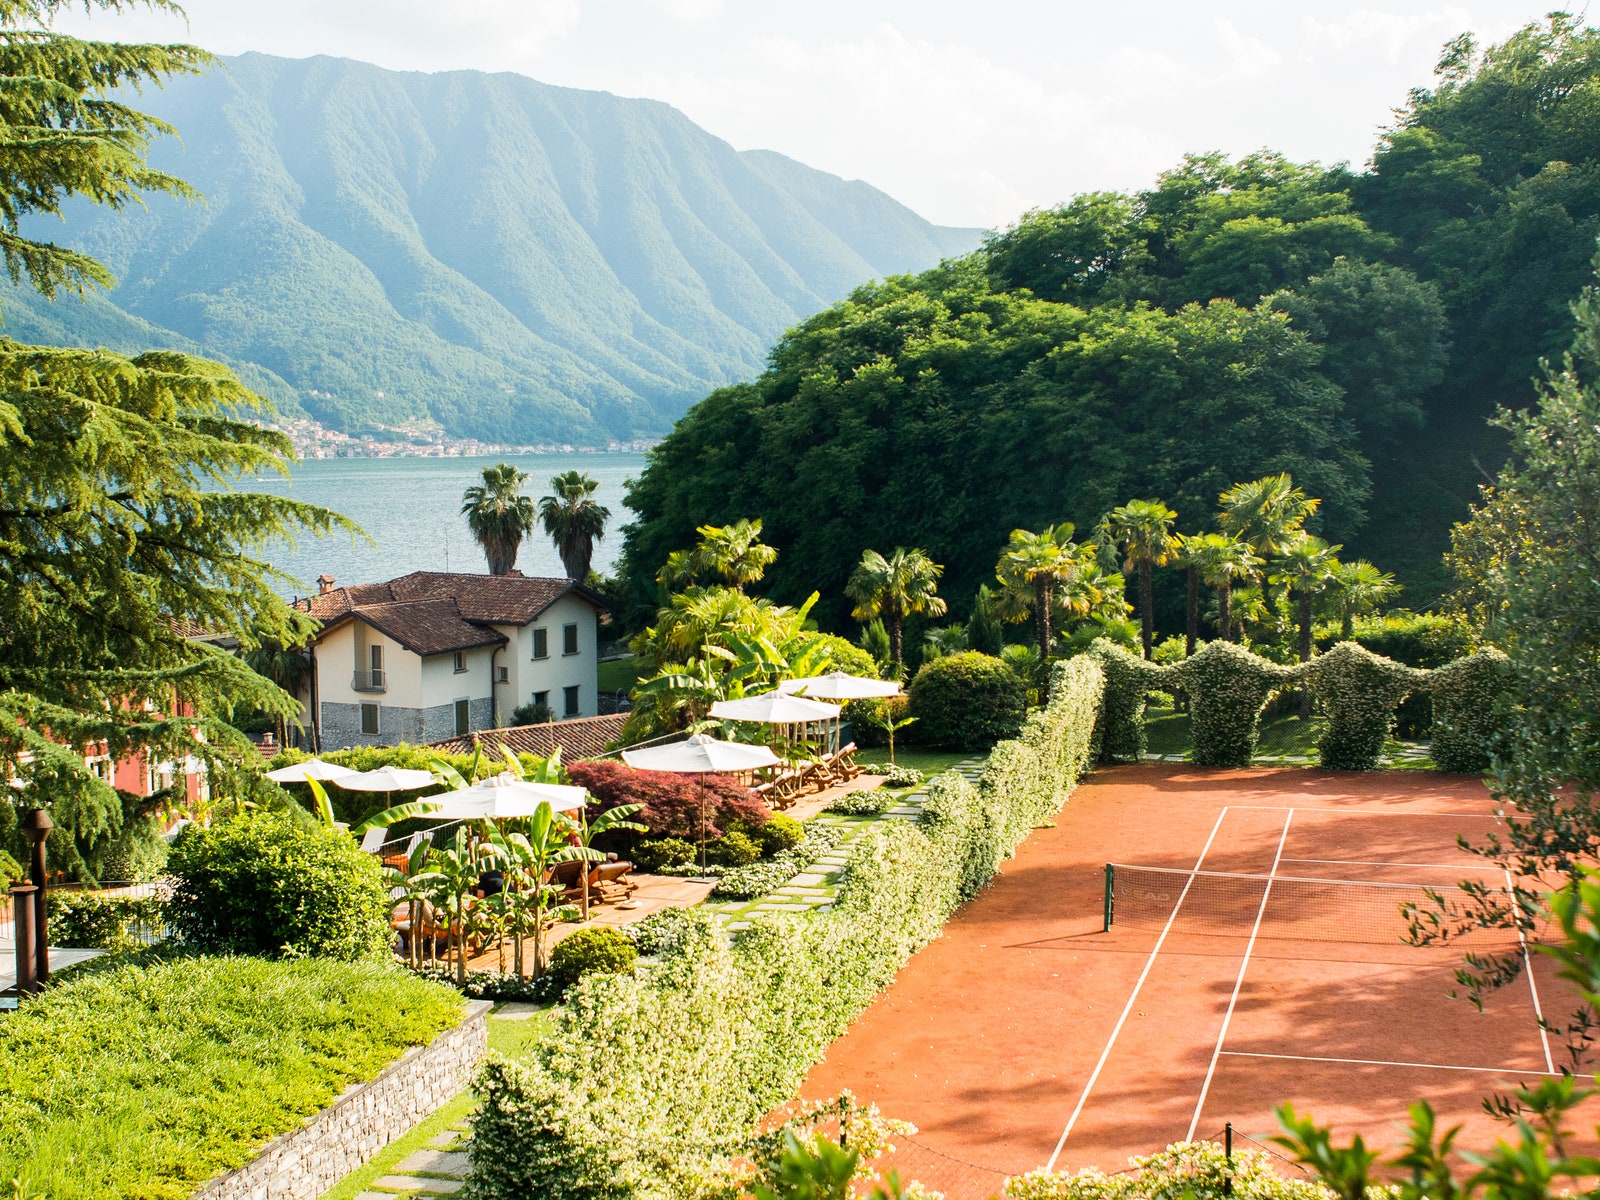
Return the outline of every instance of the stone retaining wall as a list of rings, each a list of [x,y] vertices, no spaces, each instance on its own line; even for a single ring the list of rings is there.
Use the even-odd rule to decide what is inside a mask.
[[[211,1181],[194,1195],[194,1200],[313,1200],[461,1091],[469,1082],[476,1066],[486,1052],[488,1040],[486,1019],[491,1003],[469,1001],[461,1024],[439,1035],[429,1046],[413,1048],[371,1081],[350,1086],[339,1098],[297,1128],[268,1143],[251,1162]]]

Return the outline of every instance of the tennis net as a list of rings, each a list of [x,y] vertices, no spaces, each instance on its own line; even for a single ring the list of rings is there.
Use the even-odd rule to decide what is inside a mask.
[[[1248,935],[1261,917],[1257,936],[1267,938],[1398,944],[1410,937],[1410,919],[1404,906],[1415,905],[1424,916],[1440,912],[1433,896],[1442,896],[1453,905],[1464,898],[1453,885],[1445,885],[1223,873],[1120,864],[1106,864],[1105,926],[1163,927],[1176,914],[1174,926],[1190,933]],[[1515,944],[1515,930],[1475,928],[1450,939],[1450,944],[1466,947]],[[1488,889],[1490,900],[1508,900],[1506,889]]]

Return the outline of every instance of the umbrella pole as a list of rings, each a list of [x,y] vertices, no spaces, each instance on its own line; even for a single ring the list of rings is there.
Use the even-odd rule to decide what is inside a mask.
[[[701,776],[700,801],[700,863],[703,876],[706,870],[706,800],[705,796],[706,786],[706,778],[703,772]]]

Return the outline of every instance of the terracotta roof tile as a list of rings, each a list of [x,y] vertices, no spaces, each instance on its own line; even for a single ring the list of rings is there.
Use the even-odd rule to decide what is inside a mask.
[[[486,754],[497,754],[500,745],[508,746],[514,752],[546,757],[559,745],[564,758],[569,760],[601,757],[620,737],[626,714],[618,713],[524,726],[487,730],[474,734],[431,743],[431,748],[448,753],[471,753],[480,743]]]
[[[453,599],[462,620],[486,623],[522,625],[528,623],[561,597],[573,592],[602,611],[609,608],[603,598],[583,586],[566,579],[523,576],[519,574],[499,576],[466,573],[416,572],[385,582],[338,587],[300,601],[299,607],[321,620],[330,621],[356,609],[384,603]]]
[[[453,600],[445,599],[367,604],[352,609],[328,624],[339,623],[346,619],[359,619],[393,638],[404,647],[420,655],[429,655],[505,643],[507,639],[490,627],[463,620]]]

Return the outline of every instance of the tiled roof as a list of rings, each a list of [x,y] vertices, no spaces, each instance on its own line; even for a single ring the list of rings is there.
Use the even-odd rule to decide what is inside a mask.
[[[471,753],[480,743],[486,754],[497,754],[499,746],[506,745],[514,752],[546,757],[559,745],[566,760],[597,758],[620,738],[626,713],[619,713],[492,730],[432,743],[431,748],[448,753]]]
[[[340,622],[347,618],[360,619],[419,655],[430,655],[490,645],[504,644],[507,639],[492,628],[463,620],[453,599],[367,604],[353,609],[328,624]]]
[[[352,611],[373,605],[396,602],[453,600],[462,620],[493,624],[526,625],[557,600],[572,592],[602,611],[609,607],[601,596],[570,580],[517,575],[496,575],[432,572],[417,572],[385,582],[338,587],[299,602],[301,608],[326,623]]]

